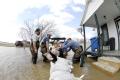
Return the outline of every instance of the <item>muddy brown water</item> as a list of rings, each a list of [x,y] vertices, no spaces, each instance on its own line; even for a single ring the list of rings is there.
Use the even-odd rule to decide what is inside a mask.
[[[31,62],[31,56],[29,50],[30,49],[26,49],[24,50],[23,48],[7,47],[0,47],[0,80],[49,80],[49,71],[50,67],[49,63],[43,63],[39,57],[38,60],[38,61],[36,65],[33,65]],[[117,73],[113,75],[110,75],[105,72],[102,71],[96,68],[92,65],[90,64],[94,61],[93,60],[87,59],[84,67],[82,68],[79,67],[79,64],[75,64],[73,65],[74,67],[73,72],[76,77],[78,77],[83,74],[85,74],[84,80],[120,80],[120,71]]]

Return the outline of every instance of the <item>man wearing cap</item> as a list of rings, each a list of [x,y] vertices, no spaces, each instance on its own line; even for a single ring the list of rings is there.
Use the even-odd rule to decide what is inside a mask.
[[[36,64],[38,55],[39,44],[40,36],[40,29],[38,27],[35,31],[35,32],[32,37],[31,44],[30,48],[32,56],[32,60],[33,64]]]
[[[51,38],[51,34],[50,33],[46,35],[43,40],[41,44],[41,51],[43,58],[43,62],[47,62],[47,60],[48,60],[46,56],[49,52],[49,39]]]

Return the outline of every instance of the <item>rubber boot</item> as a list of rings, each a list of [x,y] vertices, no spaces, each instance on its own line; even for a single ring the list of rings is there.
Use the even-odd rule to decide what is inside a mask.
[[[36,52],[32,58],[33,64],[36,64],[37,60],[37,54]]]
[[[43,62],[47,62],[48,59],[47,59],[45,55],[42,54],[43,58]]]

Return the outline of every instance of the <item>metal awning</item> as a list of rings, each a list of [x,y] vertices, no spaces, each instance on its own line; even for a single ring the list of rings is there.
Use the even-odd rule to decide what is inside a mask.
[[[95,19],[94,18],[94,14],[96,14],[98,18],[99,24],[100,26],[110,21],[115,19],[116,17],[120,16],[120,11],[118,7],[115,2],[117,0],[104,0],[104,3],[99,7],[97,11],[93,14],[92,15],[85,23],[84,21],[84,25],[90,27],[96,27]],[[118,3],[119,5],[120,3],[120,2]]]

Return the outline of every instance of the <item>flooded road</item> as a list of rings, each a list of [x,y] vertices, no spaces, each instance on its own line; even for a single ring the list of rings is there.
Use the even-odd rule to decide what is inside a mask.
[[[50,67],[49,63],[44,63],[42,62],[40,57],[42,56],[39,55],[38,61],[36,65],[33,65],[31,62],[31,56],[29,50],[30,49],[26,49],[24,50],[23,48],[7,47],[0,47],[0,80],[48,80],[49,78],[49,71]],[[91,64],[92,60],[88,59],[87,60],[87,64],[86,62],[85,67],[81,68],[80,69],[79,64],[74,64],[74,68],[73,73],[74,73],[76,77],[78,77],[83,74],[85,74],[85,79],[83,80],[120,80],[120,72],[119,72],[114,75],[110,75],[96,68],[92,65]]]

